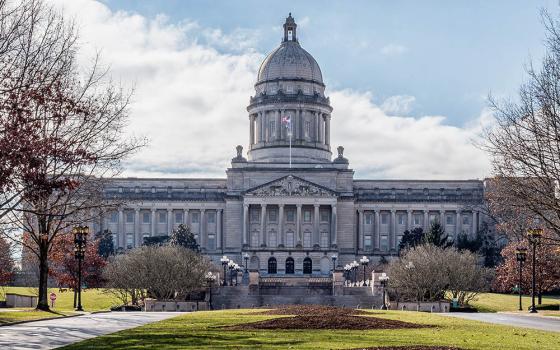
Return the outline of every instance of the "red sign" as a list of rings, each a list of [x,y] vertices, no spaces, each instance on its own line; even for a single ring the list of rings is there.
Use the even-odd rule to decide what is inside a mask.
[[[53,292],[50,293],[50,298],[52,301],[56,300],[57,297],[55,293]]]

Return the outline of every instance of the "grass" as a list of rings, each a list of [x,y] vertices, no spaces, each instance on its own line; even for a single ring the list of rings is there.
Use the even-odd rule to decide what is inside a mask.
[[[74,314],[71,312],[48,312],[36,310],[14,310],[12,311],[0,311],[0,325],[4,325],[18,322],[27,321],[39,320],[62,317]]]
[[[84,289],[82,292],[82,305],[85,311],[96,311],[109,310],[111,306],[115,306],[121,303],[113,296],[104,292],[104,289]],[[73,302],[73,292],[69,290],[65,292],[59,292],[58,288],[51,288],[48,293],[55,292],[57,297],[53,311],[74,311]],[[6,287],[6,293],[15,293],[27,295],[34,295],[36,291],[28,287]]]
[[[163,350],[168,349],[346,349],[375,346],[420,345],[444,345],[455,346],[465,349],[537,349],[546,350],[559,348],[560,335],[557,333],[495,325],[425,313],[389,311],[376,311],[375,316],[437,326],[433,328],[415,329],[355,331],[311,330],[285,331],[242,331],[222,330],[221,326],[257,321],[272,318],[269,316],[252,314],[252,310],[226,310],[221,311],[197,312],[88,340],[64,347],[67,350],[92,349],[126,349],[135,348]]]
[[[493,312],[514,311],[518,311],[519,305],[519,300],[518,295],[510,294],[486,293],[480,293],[478,296],[476,301],[472,301],[470,304],[481,312]],[[560,305],[560,297],[543,297],[542,302],[544,304],[551,304]],[[531,304],[531,300],[530,296],[523,296],[522,300],[523,307],[525,311]]]

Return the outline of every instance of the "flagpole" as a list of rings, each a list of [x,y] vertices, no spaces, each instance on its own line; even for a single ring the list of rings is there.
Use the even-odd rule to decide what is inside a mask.
[[[291,170],[292,166],[292,132],[291,122],[290,124],[289,141],[289,167]]]

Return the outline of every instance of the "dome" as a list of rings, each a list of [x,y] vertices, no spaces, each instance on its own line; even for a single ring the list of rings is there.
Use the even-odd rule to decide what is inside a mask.
[[[311,81],[316,83],[323,84],[322,76],[320,68],[315,59],[295,41],[285,41],[277,48],[267,56],[261,65],[258,73],[257,84],[274,80],[304,80]]]

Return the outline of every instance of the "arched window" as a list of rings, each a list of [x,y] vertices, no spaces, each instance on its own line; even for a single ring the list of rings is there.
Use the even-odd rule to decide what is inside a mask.
[[[294,274],[294,260],[292,257],[288,257],[286,260],[285,265],[285,273],[288,274]]]
[[[303,261],[303,274],[311,274],[312,272],[312,260],[308,257],[306,257]]]
[[[277,272],[277,262],[276,258],[272,257],[271,256],[268,260],[268,273],[271,274],[276,274]]]

